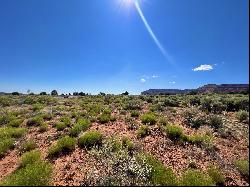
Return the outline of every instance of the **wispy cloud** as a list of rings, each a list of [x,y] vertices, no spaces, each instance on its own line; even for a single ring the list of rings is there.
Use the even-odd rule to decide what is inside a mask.
[[[147,81],[143,78],[141,78],[140,81],[141,83],[145,83]]]
[[[208,71],[213,70],[213,66],[212,65],[208,65],[204,64],[206,65],[200,65],[200,66],[193,69],[191,70],[196,71]]]
[[[171,81],[171,82],[168,83],[170,84],[176,84],[176,82],[175,81]]]
[[[159,78],[159,76],[157,75],[152,75],[152,78]]]

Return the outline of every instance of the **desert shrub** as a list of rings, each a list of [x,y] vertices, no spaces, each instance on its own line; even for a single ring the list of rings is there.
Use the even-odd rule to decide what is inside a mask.
[[[49,148],[48,153],[48,155],[49,157],[56,156],[61,153],[67,152],[69,151],[73,151],[71,150],[75,149],[76,142],[75,138],[72,138],[68,136],[65,136],[61,138],[56,142],[57,143],[53,145]]]
[[[60,120],[62,122],[67,126],[70,126],[71,124],[71,119],[69,117],[65,116],[63,117],[61,117]]]
[[[40,151],[34,150],[33,151],[27,152],[22,155],[20,161],[20,167],[25,167],[30,164],[35,164],[33,163],[40,162],[41,160],[41,155]]]
[[[56,104],[57,100],[54,98],[50,96],[42,95],[44,96],[36,96],[37,98],[37,102],[41,104],[47,105]]]
[[[117,120],[116,116],[110,116],[110,121],[113,122]]]
[[[206,116],[203,115],[199,113],[200,112],[196,109],[188,109],[190,110],[186,110],[183,115],[185,119],[185,123],[189,126],[196,129],[200,128],[202,126],[207,124],[207,121]]]
[[[189,99],[189,104],[192,106],[199,106],[201,104],[201,100],[199,96],[191,96]]]
[[[0,128],[0,139],[2,138],[6,138],[10,137],[15,138],[19,138],[21,137],[26,133],[27,129],[23,128],[17,128],[7,127],[3,127],[5,128]]]
[[[45,120],[51,120],[53,116],[52,113],[42,113],[40,116]]]
[[[32,118],[27,121],[27,125],[30,126],[39,126],[43,124],[44,122],[43,118],[40,116],[36,116]]]
[[[110,143],[110,139],[104,139],[101,147],[90,149],[88,153],[98,159],[105,168],[107,168],[106,172],[103,173],[97,177],[93,175],[91,175],[84,180],[84,185],[112,185],[114,184],[120,186],[130,186],[135,185],[139,186],[150,185],[148,180],[151,170],[150,166],[146,163],[146,159],[143,157],[137,157],[137,153],[132,154],[126,149],[120,149],[117,151],[112,151],[114,146]],[[92,173],[91,168],[86,173]]]
[[[132,118],[133,117],[139,117],[140,113],[140,112],[136,110],[133,110],[130,112]]]
[[[15,143],[13,138],[0,138],[0,158],[4,156],[4,155],[9,149],[14,148],[14,143]]]
[[[44,123],[41,125],[40,125],[38,130],[40,131],[38,132],[46,132],[48,129],[48,124]]]
[[[169,124],[168,120],[164,117],[160,117],[158,121],[158,125],[161,127],[163,127]]]
[[[241,110],[236,113],[236,118],[241,122],[246,121],[248,119],[249,115],[249,113],[247,111]]]
[[[209,121],[208,122],[211,127],[216,130],[223,127],[223,122],[222,118],[216,115],[212,115],[209,117]]]
[[[183,186],[215,186],[214,182],[213,181],[210,177],[210,176],[205,174],[200,171],[192,169],[188,169],[182,176],[181,178],[180,185]]]
[[[109,147],[111,152],[116,152],[120,150],[121,150],[122,146],[122,144],[118,137],[114,136],[110,136],[112,137],[108,137],[106,140],[106,144],[107,143]]]
[[[193,144],[198,144],[203,145],[207,147],[210,147],[212,143],[212,137],[207,135],[196,134],[194,135],[189,136],[185,135],[182,136],[182,140]]]
[[[35,103],[34,105],[33,103],[32,110],[35,111],[39,111],[45,107],[43,105],[39,103]]]
[[[55,126],[57,130],[58,131],[62,131],[68,126],[63,122],[57,122],[55,125]]]
[[[22,124],[23,120],[24,119],[14,119],[10,121],[7,126],[12,127],[18,127]]]
[[[0,96],[0,106],[4,107],[9,106],[11,106],[13,103],[13,99],[7,96]]]
[[[142,123],[145,124],[153,125],[157,122],[156,117],[154,113],[148,113],[143,115],[142,114],[141,119]]]
[[[43,186],[50,185],[52,173],[52,168],[51,164],[44,162],[37,162],[39,163],[30,164],[25,167],[19,169],[9,176],[4,180],[0,184],[0,185],[7,186]]]
[[[149,109],[151,112],[156,112],[154,111],[160,112],[164,111],[165,108],[164,108],[163,104],[159,103],[151,105]]]
[[[127,110],[140,110],[142,107],[142,103],[138,100],[132,100],[130,101],[129,101],[125,104],[124,109]]]
[[[37,146],[36,142],[32,139],[26,141],[21,145],[20,150],[20,152],[25,152],[30,151],[36,148]]]
[[[180,139],[183,134],[183,130],[180,126],[174,125],[167,125],[166,127],[165,125],[165,130],[167,134],[168,137],[173,140],[177,140]]]
[[[146,157],[146,163],[152,168],[150,173],[149,176],[149,180],[152,185],[157,186],[176,186],[177,184],[177,179],[171,168],[166,168],[161,161],[158,160],[153,157],[154,156],[149,155],[145,155]]]
[[[100,132],[96,131],[89,131],[91,132],[86,132],[84,135],[79,138],[78,142],[80,147],[83,147],[88,148],[92,147],[96,145],[100,145],[102,142],[103,135]]]
[[[151,131],[149,127],[147,125],[144,125],[140,126],[140,127],[137,131],[137,137],[142,138],[146,136],[150,135]]]
[[[123,137],[122,140],[122,146],[126,148],[130,151],[134,149],[135,146],[133,142],[127,137]]]
[[[69,130],[70,136],[74,136],[75,137],[79,135],[81,131],[86,131],[90,126],[91,125],[89,120],[81,118],[80,117],[77,121],[77,123]]]
[[[125,118],[125,123],[127,124],[128,128],[128,130],[137,130],[139,126],[138,121],[137,123],[134,119],[130,118]]]
[[[108,123],[110,120],[110,114],[108,114],[102,113],[98,118],[99,122],[103,124],[106,123]]]
[[[249,98],[247,97],[231,97],[223,99],[223,102],[226,106],[226,110],[229,111],[233,111],[231,112],[235,111],[244,110],[249,111]]]
[[[245,177],[249,178],[249,161],[247,160],[236,160],[235,163],[235,165],[239,172]]]
[[[220,185],[224,183],[225,182],[225,178],[223,174],[220,169],[216,166],[212,165],[211,164],[207,170],[208,175],[212,178],[215,183]]]
[[[164,100],[164,104],[163,105],[167,107],[167,106],[172,107],[177,107],[181,104],[180,103],[177,99],[176,97],[169,97]]]
[[[0,125],[4,125],[9,123],[11,121],[15,119],[15,116],[8,112],[3,113],[5,114],[0,115]]]

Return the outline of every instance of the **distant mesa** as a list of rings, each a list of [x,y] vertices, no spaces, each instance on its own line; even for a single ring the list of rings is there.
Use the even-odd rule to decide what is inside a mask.
[[[213,84],[209,84],[205,85],[196,89],[183,89],[185,90],[177,89],[150,89],[145,91],[140,94],[144,95],[163,95],[182,94],[199,93],[203,94],[201,93],[249,93],[249,84],[223,84],[219,85]]]

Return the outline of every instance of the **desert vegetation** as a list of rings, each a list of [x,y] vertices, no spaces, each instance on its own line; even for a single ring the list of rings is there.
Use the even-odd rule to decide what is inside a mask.
[[[96,95],[89,95],[75,92],[71,97],[58,96],[57,90],[53,90],[49,96],[45,91],[38,95],[28,95],[16,94],[0,96],[0,185],[106,185],[131,185],[142,186],[147,185],[180,186],[217,186],[224,185],[229,186],[234,185],[245,186],[249,185],[249,100],[248,95],[238,94],[204,94],[188,95],[131,96],[126,92],[120,95],[110,95],[103,93]]]

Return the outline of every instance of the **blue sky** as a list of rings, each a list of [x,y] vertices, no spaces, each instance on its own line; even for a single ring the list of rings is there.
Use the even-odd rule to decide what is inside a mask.
[[[118,0],[0,0],[0,91],[12,92],[17,91],[26,93],[28,89],[37,93],[44,91],[50,92],[53,88],[65,93],[76,91],[81,91],[94,94],[101,92],[118,94],[127,90],[134,95],[150,88],[194,88],[209,83],[248,83],[249,71],[249,55],[248,51],[249,45],[249,0],[148,0],[140,1],[139,5],[144,16],[161,45],[171,58],[166,58],[153,40],[136,8],[133,4],[126,6]]]

